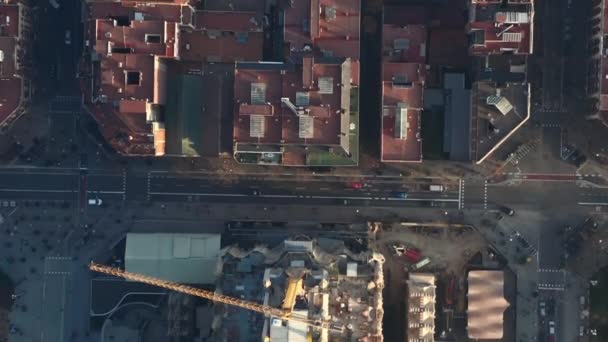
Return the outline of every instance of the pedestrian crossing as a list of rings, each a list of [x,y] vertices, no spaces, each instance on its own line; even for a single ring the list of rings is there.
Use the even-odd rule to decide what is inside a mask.
[[[538,278],[539,280],[538,285],[538,289],[542,290],[563,291],[565,288],[566,274],[565,270],[561,269],[542,269],[542,268],[538,270]]]
[[[517,165],[520,160],[522,159],[536,148],[540,140],[536,139],[527,143],[520,145],[515,152],[511,153],[506,160],[506,164],[510,164]]]
[[[50,114],[79,114],[81,108],[82,102],[82,98],[79,96],[56,96],[49,101],[49,106],[48,110]]]

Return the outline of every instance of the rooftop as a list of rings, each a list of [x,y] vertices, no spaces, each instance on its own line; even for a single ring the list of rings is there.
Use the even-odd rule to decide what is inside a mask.
[[[423,107],[423,91],[426,71],[423,64],[409,63],[383,63],[383,93],[381,155],[382,161],[393,162],[419,162],[422,158],[422,146],[420,132],[420,117]]]
[[[220,241],[220,234],[191,234],[139,233],[129,233],[126,238],[125,267],[126,271],[142,274],[178,283],[193,284],[213,284],[216,280],[216,269],[219,261]]]
[[[189,61],[222,62],[227,63],[232,63],[236,61],[257,61],[262,60],[263,52],[263,43],[264,39],[263,32],[251,31],[239,32],[235,34],[226,31],[212,30],[207,30],[201,31],[193,30],[191,31],[180,31],[178,34],[179,45],[177,47],[177,54],[182,60]]]
[[[504,275],[503,271],[485,271],[470,271],[468,274],[468,286],[467,299],[468,303],[467,314],[468,319],[467,324],[468,337],[471,339],[494,340],[503,339],[503,329],[504,312],[509,305],[504,296]]]
[[[386,6],[384,10],[382,31],[383,51],[382,78],[382,109],[381,160],[385,162],[418,162],[422,161],[421,115],[423,108],[423,91],[426,79],[426,54],[427,32],[426,23],[428,19],[426,10],[422,7],[410,6]]]
[[[236,152],[248,150],[252,152],[259,151],[260,145],[301,146],[321,145],[348,148],[344,141],[342,132],[348,132],[349,124],[345,122],[349,115],[351,86],[358,86],[358,77],[353,77],[353,70],[358,69],[359,64],[348,59],[342,62],[321,60],[310,57],[304,57],[302,66],[294,66],[278,63],[255,63],[237,64],[235,75],[235,110],[234,141],[237,145]],[[297,157],[293,154],[306,155],[306,151],[287,147],[292,163],[306,164],[306,157]]]
[[[426,51],[427,31],[426,26],[418,25],[409,25],[401,27],[394,25],[383,25],[383,60],[390,62],[401,62],[426,63]]]
[[[472,146],[473,152],[471,157],[479,163],[493,153],[529,119],[529,84],[510,83],[500,87],[494,82],[476,82],[472,88]]]
[[[468,26],[468,31],[470,35],[470,52],[475,55],[500,54],[504,53],[525,54],[532,54],[533,14],[532,7],[528,4],[509,4],[505,5],[497,3],[472,3],[470,7],[470,22]]]
[[[316,55],[331,57],[340,57],[358,59],[360,51],[360,0],[305,0],[301,1],[291,1],[284,10],[284,40],[289,45],[290,53],[298,53],[312,49]]]
[[[407,331],[408,340],[420,342],[433,342],[435,330],[435,316],[436,292],[435,277],[433,274],[417,273],[410,273],[407,281],[408,287],[408,307],[407,320],[408,324]]]
[[[92,44],[91,69],[88,76],[92,78],[91,89],[85,89],[90,99],[89,110],[98,122],[107,141],[121,153],[131,155],[199,155],[218,148],[207,149],[199,144],[206,138],[201,138],[187,146],[172,143],[181,139],[178,135],[185,132],[167,132],[167,128],[176,130],[180,125],[165,126],[165,117],[172,119],[178,116],[175,112],[166,112],[169,78],[166,62],[173,59],[178,63],[198,62],[200,67],[188,68],[188,72],[201,73],[201,62],[233,62],[241,60],[257,61],[262,58],[263,32],[263,19],[258,12],[213,11],[193,8],[184,1],[167,1],[148,6],[131,6],[118,2],[88,0],[89,26],[86,37]],[[189,111],[190,123],[202,122],[203,111]],[[192,77],[190,83],[201,86],[209,84]],[[216,147],[218,138],[216,134],[212,139]],[[215,123],[219,126],[219,118]]]
[[[18,42],[20,38],[20,6],[16,4],[0,4],[0,122],[4,122],[14,113],[18,110],[22,101],[22,95],[23,81],[19,73],[18,55],[20,50]]]

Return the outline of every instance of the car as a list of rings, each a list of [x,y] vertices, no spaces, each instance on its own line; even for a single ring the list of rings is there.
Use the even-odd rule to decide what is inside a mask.
[[[498,209],[503,213],[509,216],[513,216],[514,215],[514,211],[513,209],[506,206],[499,206],[499,208]]]
[[[252,195],[255,196],[259,196],[261,195],[261,191],[257,189],[253,189],[255,190],[252,190]]]
[[[352,182],[354,183],[350,183],[349,186],[354,189],[363,189],[365,186],[365,184],[360,182]]]
[[[88,200],[88,204],[92,206],[101,206],[103,202],[100,198],[89,198]]]
[[[71,45],[71,32],[70,30],[66,30],[65,33],[65,44],[67,45]]]
[[[540,304],[540,315],[544,317],[545,315],[546,317],[546,303],[543,301],[541,301]]]
[[[550,321],[549,324],[549,334],[551,335],[555,335],[555,323],[554,321]]]
[[[408,196],[407,192],[399,191],[395,191],[391,193],[392,197],[397,198],[406,199]]]

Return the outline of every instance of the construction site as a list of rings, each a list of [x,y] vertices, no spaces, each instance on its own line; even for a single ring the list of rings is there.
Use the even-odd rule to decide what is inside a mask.
[[[104,297],[104,305],[115,302],[113,309],[105,311],[102,335],[111,336],[116,340],[138,336],[145,339],[152,334],[145,329],[125,328],[132,324],[122,323],[113,315],[134,302],[124,298],[139,296],[139,300],[153,305],[166,319],[164,324],[147,324],[147,329],[167,331],[149,340],[168,341],[290,341],[383,341],[383,300],[384,276],[382,270],[384,258],[381,254],[370,251],[355,253],[345,247],[344,242],[335,239],[321,238],[313,240],[302,237],[284,241],[274,246],[259,245],[249,248],[230,245],[217,250],[214,246],[220,238],[201,234],[146,234],[162,236],[154,239],[158,242],[143,241],[141,236],[127,236],[124,269],[92,264],[89,269],[117,278],[93,278],[104,284],[92,285],[93,299],[108,288],[108,280],[117,281],[116,288],[123,288],[110,298]],[[198,265],[201,275],[186,281],[171,258],[177,258],[192,265]],[[144,242],[148,245],[147,256],[132,255],[129,251]],[[155,246],[181,247],[181,255],[176,256],[176,251],[166,250],[156,254]],[[198,246],[217,255],[210,257],[193,251]],[[143,300],[141,293],[145,293],[151,297]],[[189,256],[182,252],[190,249]]]

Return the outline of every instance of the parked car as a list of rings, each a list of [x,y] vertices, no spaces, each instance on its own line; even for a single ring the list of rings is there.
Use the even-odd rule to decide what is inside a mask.
[[[65,33],[65,44],[67,45],[71,45],[71,32],[70,30],[66,30]]]
[[[499,206],[499,210],[503,213],[509,216],[513,216],[514,214],[514,210],[511,208],[504,206]]]
[[[546,303],[543,301],[541,301],[540,304],[540,314],[542,317],[546,316]]]

